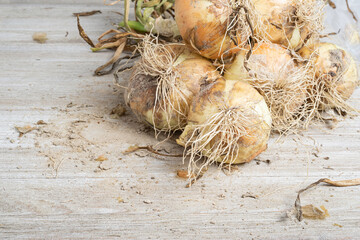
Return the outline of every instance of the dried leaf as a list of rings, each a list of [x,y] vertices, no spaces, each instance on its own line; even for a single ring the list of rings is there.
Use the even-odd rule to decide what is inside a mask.
[[[103,13],[99,10],[92,10],[94,11],[84,12],[73,13],[74,16],[89,16],[99,13]]]
[[[345,180],[341,181],[333,181],[329,179],[323,179],[323,183],[324,182],[337,187],[342,187],[355,186],[360,185],[360,178],[356,178],[358,179]]]
[[[48,123],[44,122],[46,121],[41,120],[37,121],[36,125],[37,124],[38,125],[45,125]]]
[[[336,9],[336,6],[334,2],[330,0],[328,0],[328,2],[329,6],[333,8],[334,9]]]
[[[187,179],[189,178],[189,174],[188,171],[184,170],[178,170],[177,172],[177,176],[181,178]],[[190,178],[194,178],[195,176],[193,173],[190,177]]]
[[[123,151],[123,154],[127,154],[131,153],[140,149],[140,147],[136,145],[132,145],[134,146],[130,146],[127,150]]]
[[[248,193],[242,195],[241,198],[249,198],[258,199],[259,196],[257,195],[252,194],[248,192]]]
[[[95,70],[95,75],[101,76],[104,75],[108,74],[111,72],[112,72],[116,65],[118,60],[119,60],[122,53],[126,44],[127,38],[121,38],[123,39],[119,39],[117,42],[113,43],[117,48],[113,56],[108,62],[103,65],[99,67]],[[110,70],[106,71],[103,70],[108,67],[110,64],[111,66]]]
[[[34,41],[41,43],[45,43],[46,41],[47,39],[48,41],[47,34],[43,32],[37,32],[35,33],[34,33],[32,37]]]
[[[309,189],[314,187],[323,182],[333,186],[340,187],[344,187],[355,186],[360,185],[360,178],[356,179],[347,180],[337,181],[333,181],[329,179],[325,178],[323,178],[311,184],[305,188],[298,191],[298,194],[295,202],[296,216],[298,220],[298,221],[302,221],[303,215],[300,198],[300,194]]]
[[[117,197],[118,204],[119,203],[124,203],[124,201],[121,197]]]
[[[94,160],[97,161],[102,162],[108,160],[108,158],[102,155],[99,156],[99,157]]]
[[[304,206],[301,208],[304,219],[305,218],[317,220],[323,220],[327,217],[329,216],[328,210],[323,206],[320,206],[321,209],[320,209],[316,207],[311,204],[309,205]]]
[[[95,47],[95,46],[92,41],[85,32],[81,25],[80,24],[79,16],[77,14],[76,18],[77,16],[77,24],[79,32],[79,34],[85,42],[87,42],[91,47]]]
[[[152,153],[160,156],[171,157],[181,157],[184,155],[180,154],[165,154],[160,152],[156,150],[151,146],[142,146],[132,145],[134,146],[130,146],[127,150],[123,151],[123,154],[128,154],[134,152],[138,150],[146,150]]]
[[[346,0],[346,3],[348,11],[352,14],[353,19],[357,22],[358,21],[355,15],[351,9],[349,5],[348,0]]]
[[[343,226],[339,224],[335,223],[332,225],[335,226],[342,228]]]
[[[25,134],[31,132],[31,131],[36,129],[36,128],[29,125],[27,125],[22,127],[16,126],[15,125],[16,130],[19,132],[19,137],[21,137]]]

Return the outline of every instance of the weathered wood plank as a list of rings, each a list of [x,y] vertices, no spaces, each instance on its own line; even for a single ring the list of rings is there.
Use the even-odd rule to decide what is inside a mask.
[[[98,9],[102,10],[103,14],[82,18],[82,24],[93,40],[120,17],[112,12],[113,8],[102,5],[102,1],[64,1],[54,4],[37,1],[1,1],[0,6],[0,53],[0,239],[24,238],[29,239],[107,239],[112,238],[135,239],[188,239],[192,238],[215,239],[357,239],[360,227],[360,200],[358,187],[340,188],[319,185],[302,196],[302,204],[324,205],[329,211],[330,217],[322,221],[305,220],[302,224],[293,220],[292,208],[299,189],[323,177],[338,179],[358,178],[360,174],[360,118],[349,119],[339,123],[338,128],[332,129],[313,127],[302,136],[289,136],[278,143],[275,135],[270,142],[268,150],[259,156],[259,160],[271,160],[270,164],[252,162],[241,166],[228,177],[214,166],[190,189],[184,188],[186,181],[176,177],[176,170],[186,168],[179,158],[158,158],[143,152],[124,155],[123,151],[133,144],[156,144],[153,131],[137,121],[131,113],[119,119],[111,119],[110,112],[112,108],[123,101],[121,90],[114,88],[112,76],[96,77],[92,75],[95,68],[103,63],[111,56],[112,52],[92,53],[78,35],[75,20],[70,13]],[[44,45],[33,42],[30,36],[37,31],[47,32],[49,40]],[[38,128],[20,138],[14,127],[28,124]],[[161,146],[168,150],[179,152],[183,151],[170,140]],[[109,159],[101,164],[94,159],[103,154]],[[257,199],[242,197],[246,193],[257,195]],[[353,99],[359,101],[360,91],[357,89]],[[37,120],[44,120],[48,125],[36,125]]]

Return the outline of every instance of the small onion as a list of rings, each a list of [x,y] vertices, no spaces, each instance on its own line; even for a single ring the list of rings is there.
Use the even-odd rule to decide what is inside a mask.
[[[211,79],[217,76],[216,70],[210,62],[198,55],[190,52],[182,45],[172,44],[168,45],[158,44],[151,42],[146,42],[140,50],[142,56],[140,60],[134,67],[125,96],[126,103],[139,118],[153,126],[156,130],[167,131],[181,129],[186,125],[189,106],[193,97],[200,89],[201,82],[205,79]]]
[[[225,75],[226,79],[240,79],[246,81],[260,92],[264,97],[271,111],[273,122],[273,130],[281,132],[287,131],[291,129],[303,128],[302,124],[305,123],[301,120],[307,115],[306,108],[308,94],[307,91],[311,83],[311,79],[308,73],[307,66],[298,66],[288,51],[279,45],[265,42],[256,44],[250,57],[246,62],[247,70],[244,66],[244,61],[247,51],[241,51],[236,57],[233,63],[226,68]]]
[[[225,80],[224,78],[219,78],[216,82],[212,82],[203,85],[199,93],[193,100],[188,117],[188,124],[180,137],[177,141],[178,144],[189,148],[190,161],[189,166],[189,171],[193,173],[199,169],[197,162],[201,159],[202,156],[206,156],[208,160],[200,166],[200,170],[213,162],[226,163],[231,164],[249,162],[266,149],[270,132],[271,120],[270,113],[262,96],[252,87],[247,83],[240,81]]]
[[[316,94],[320,96],[321,101],[318,107],[322,110],[332,108],[339,108],[345,111],[349,107],[345,102],[352,94],[358,85],[359,83],[359,79],[358,72],[355,60],[352,57],[346,50],[334,44],[328,43],[317,43],[300,49],[299,54],[303,57],[312,61],[315,78],[314,79],[316,87]]]

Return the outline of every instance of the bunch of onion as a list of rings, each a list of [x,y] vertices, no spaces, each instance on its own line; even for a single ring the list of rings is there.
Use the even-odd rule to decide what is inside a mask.
[[[314,74],[314,88],[312,89],[313,101],[317,106],[319,110],[326,110],[334,108],[340,112],[351,112],[356,110],[346,103],[346,102],[359,84],[359,78],[356,63],[350,54],[345,50],[335,44],[327,43],[317,43],[301,48],[299,54],[303,57],[310,60]]]
[[[311,77],[308,71],[309,66],[298,63],[295,60],[290,54],[288,50],[276,44],[264,42],[255,45],[250,58],[246,60],[246,50],[240,51],[232,64],[227,66],[225,73],[226,79],[241,79],[247,82],[257,89],[264,98],[270,109],[273,122],[273,130],[279,132],[296,131],[302,128],[306,128],[313,115],[314,107],[307,101],[308,97],[308,89],[311,88]]]
[[[297,50],[300,48],[312,37],[318,36],[320,31],[323,29],[323,9],[325,5],[325,1],[321,0],[241,0],[243,5],[249,9],[250,18],[253,25],[254,31],[256,38],[263,40],[267,40],[282,45],[287,48]]]
[[[145,38],[139,49],[141,54],[141,58],[133,69],[125,96],[126,103],[139,118],[152,125],[156,129],[162,131],[166,131],[182,129],[187,124],[187,116],[190,104],[194,95],[200,90],[200,83],[206,79],[213,79],[216,75],[216,70],[210,62],[198,55],[187,50],[184,45],[178,44],[158,44],[155,39]]]
[[[242,8],[241,1],[225,0],[175,0],[175,19],[181,35],[184,41],[189,47],[194,49],[201,55],[210,59],[225,59],[230,57],[235,53],[240,50],[240,47],[246,44],[251,32],[248,22],[239,20],[244,18],[247,9]]]
[[[251,86],[247,83],[241,81],[227,80],[223,78],[219,78],[214,82],[208,82],[202,85],[199,93],[193,100],[188,117],[188,124],[180,137],[177,141],[178,144],[183,146],[187,149],[190,160],[188,170],[191,174],[198,174],[202,172],[202,169],[215,162],[219,162],[221,167],[224,163],[233,164],[249,162],[266,149],[271,127],[271,118],[269,110],[262,96]],[[201,158],[206,157],[205,161]],[[201,165],[198,161],[202,161]]]

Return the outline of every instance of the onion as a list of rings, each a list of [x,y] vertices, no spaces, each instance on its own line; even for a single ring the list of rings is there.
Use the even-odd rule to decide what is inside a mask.
[[[152,125],[156,130],[167,131],[181,129],[186,125],[189,106],[193,97],[200,89],[201,80],[216,78],[217,74],[215,69],[210,62],[196,54],[192,53],[186,49],[184,45],[174,44],[163,45],[145,39],[143,45],[140,49],[141,55],[141,59],[134,67],[125,96],[126,103],[140,119]]]
[[[350,97],[358,85],[359,83],[359,78],[356,63],[349,53],[342,48],[334,44],[328,43],[318,43],[303,48],[298,52],[301,56],[307,59],[310,59],[313,65],[314,74],[315,78],[314,79],[316,87],[314,90],[320,100],[319,105],[319,109],[323,110],[333,108],[338,108],[344,111],[351,111],[352,109],[345,101]]]
[[[236,57],[233,63],[226,68],[225,75],[226,79],[241,79],[248,82],[260,92],[264,97],[266,102],[270,108],[273,122],[273,131],[284,132],[307,127],[308,119],[304,121],[308,115],[309,106],[307,102],[308,94],[307,90],[311,84],[311,78],[307,70],[309,66],[298,66],[288,51],[279,45],[270,43],[263,42],[255,45],[252,53],[246,64],[247,70],[244,65],[244,61],[247,51],[241,51]]]
[[[175,7],[176,22],[181,35],[187,45],[197,51],[201,55],[207,58],[212,59],[228,58],[234,53],[240,50],[237,46],[245,43],[249,35],[243,36],[237,30],[236,24],[237,12],[233,10],[238,4],[231,0],[176,0]]]
[[[325,1],[321,0],[251,0],[244,0],[245,4],[251,11],[251,21],[253,22],[255,35],[262,40],[269,40],[272,42],[297,50],[312,36],[318,34],[323,28],[323,10]]]
[[[270,113],[263,98],[255,89],[245,82],[239,81],[226,80],[220,77],[216,82],[211,82],[203,85],[199,93],[193,100],[188,117],[188,124],[182,134],[177,141],[178,144],[189,148],[190,161],[189,166],[189,172],[196,173],[199,168],[197,164],[203,155],[208,159],[200,166],[200,170],[205,167],[214,162],[225,163],[231,164],[249,162],[266,149],[270,132],[271,120]]]

